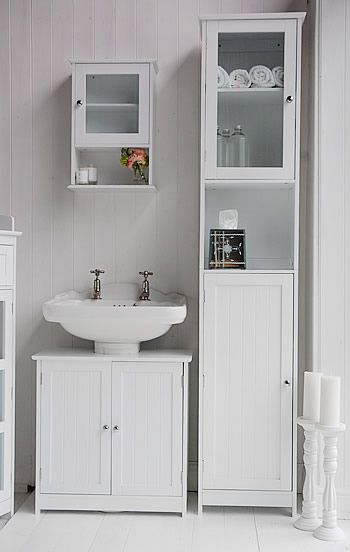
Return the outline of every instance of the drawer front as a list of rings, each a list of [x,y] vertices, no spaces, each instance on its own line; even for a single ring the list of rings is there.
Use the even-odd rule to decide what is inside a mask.
[[[0,245],[0,286],[9,286],[13,284],[14,280],[14,247],[6,245]]]

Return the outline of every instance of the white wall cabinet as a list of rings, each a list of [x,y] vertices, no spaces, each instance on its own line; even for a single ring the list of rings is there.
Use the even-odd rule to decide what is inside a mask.
[[[75,191],[136,190],[154,190],[152,166],[153,126],[153,101],[154,77],[158,69],[155,61],[95,61],[75,60],[72,65],[72,149],[71,182],[68,188]],[[149,167],[145,170],[147,180],[142,183],[134,183],[132,173],[128,168],[119,165],[120,151],[123,147],[145,149],[149,157]],[[76,172],[79,167],[84,167],[91,165],[97,168],[97,185],[79,184],[76,178]]]
[[[20,233],[8,230],[0,230],[0,516],[9,513],[14,514],[14,397],[15,375],[15,277],[16,240]]]
[[[199,428],[198,508],[205,506],[287,506],[296,512],[297,464],[296,447],[298,327],[299,191],[301,32],[305,13],[291,13],[223,15],[204,17],[202,23],[201,162],[200,238]],[[246,238],[246,268],[212,268],[209,257],[216,244],[210,242],[211,229],[219,229],[219,212],[228,209],[238,209],[238,229],[244,229]],[[229,74],[236,69],[250,70],[253,66],[265,66],[266,76],[277,66],[283,69],[285,81],[265,86],[238,87],[217,83],[218,65]],[[229,136],[239,124],[245,136],[243,146]]]
[[[189,354],[182,352],[162,352],[113,357],[84,352],[57,351],[59,352],[36,354],[38,383],[37,408],[37,466],[36,509],[71,509],[120,511],[125,510],[186,512],[187,445],[187,387]]]

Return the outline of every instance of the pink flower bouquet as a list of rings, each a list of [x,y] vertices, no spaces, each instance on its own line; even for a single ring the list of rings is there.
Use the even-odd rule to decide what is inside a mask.
[[[145,169],[149,164],[149,157],[145,149],[141,148],[136,149],[130,148],[121,148],[120,160],[120,164],[128,168],[133,171],[135,179],[147,183],[147,179],[145,173]]]

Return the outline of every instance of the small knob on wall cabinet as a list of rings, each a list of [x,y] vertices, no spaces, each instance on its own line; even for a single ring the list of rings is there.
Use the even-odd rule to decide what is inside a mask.
[[[284,383],[286,386],[290,386],[291,385],[291,381],[287,379],[284,381]]]
[[[113,428],[114,431],[118,431],[119,430],[119,426],[117,425],[116,424]]]
[[[83,101],[79,99],[79,101],[78,99],[76,103],[78,106],[82,106],[83,105]]]
[[[110,428],[110,426],[106,424],[103,426],[103,430],[106,431],[108,431]]]
[[[294,97],[290,95],[288,97],[287,95],[286,102],[288,103],[292,103],[294,101]]]

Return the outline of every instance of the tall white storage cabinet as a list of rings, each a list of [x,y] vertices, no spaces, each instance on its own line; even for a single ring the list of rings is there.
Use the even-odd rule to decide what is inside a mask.
[[[202,21],[202,119],[201,162],[200,333],[199,440],[199,511],[206,505],[286,506],[296,509],[296,399],[297,377],[299,184],[299,158],[301,35],[304,13],[207,16]],[[209,263],[211,229],[219,228],[219,211],[237,208],[240,228],[246,232],[246,269],[212,269]],[[229,74],[236,69],[249,70],[258,65],[270,68],[283,67],[284,80],[276,85],[237,87],[217,82],[218,65]],[[245,155],[238,160],[232,153],[237,146],[233,142],[222,145],[222,135],[232,135],[237,124],[241,127],[245,140]],[[222,147],[231,148],[229,154],[223,156]]]
[[[0,516],[9,513],[14,514],[14,396],[15,374],[15,293],[16,253],[16,239],[21,233],[10,230],[0,230]],[[8,228],[13,227],[13,218],[1,216],[0,225],[8,219]]]

